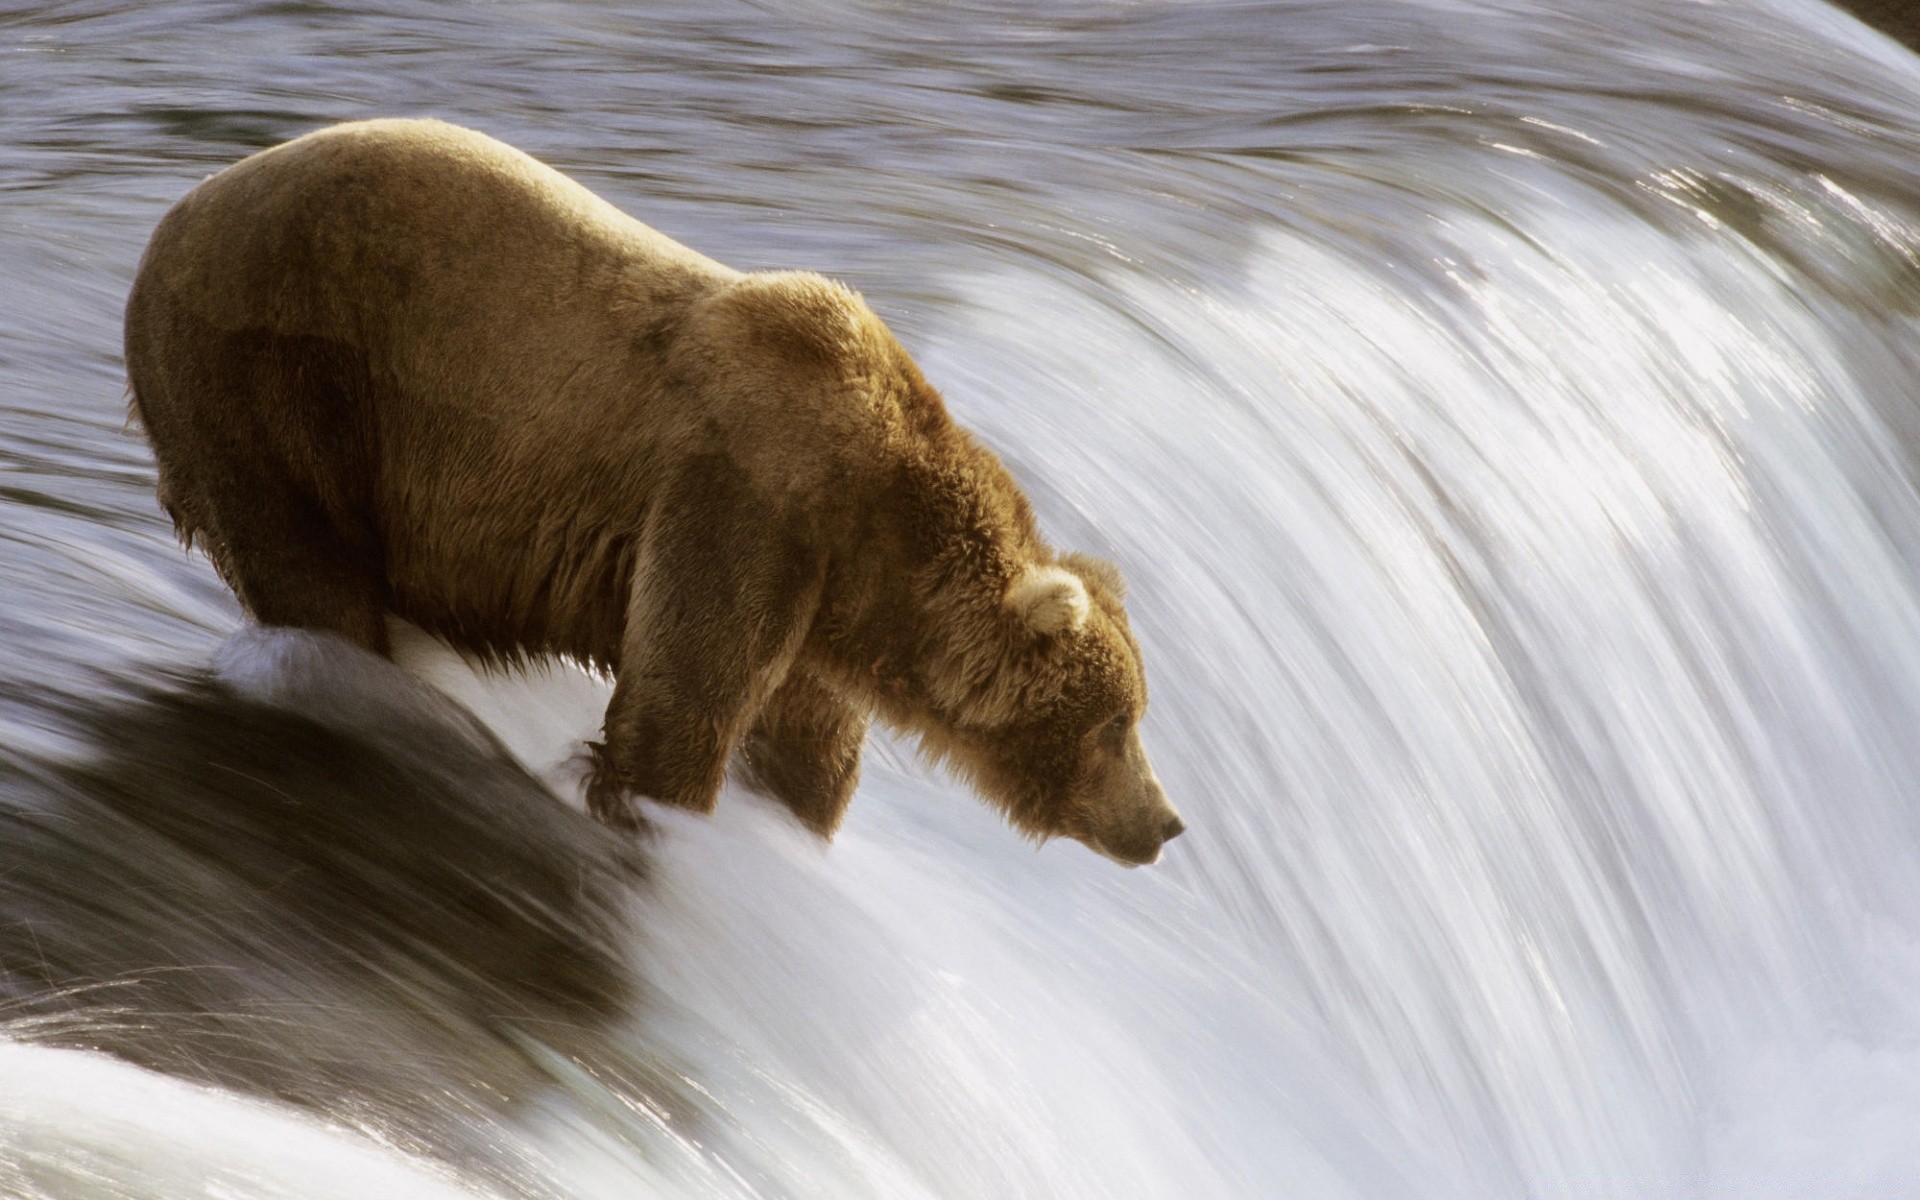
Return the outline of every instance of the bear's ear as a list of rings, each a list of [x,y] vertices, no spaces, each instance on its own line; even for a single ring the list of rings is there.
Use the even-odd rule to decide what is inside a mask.
[[[1079,577],[1061,566],[1028,566],[1009,588],[1006,599],[1008,605],[1034,633],[1049,636],[1081,628],[1085,623],[1090,610],[1090,602],[1085,585]]]

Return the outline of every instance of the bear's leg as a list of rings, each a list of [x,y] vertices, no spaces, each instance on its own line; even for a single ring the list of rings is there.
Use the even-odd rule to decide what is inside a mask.
[[[711,812],[730,761],[768,698],[783,680],[814,617],[824,576],[824,562],[797,525],[767,510],[739,469],[718,455],[687,462],[652,505],[628,599],[626,629],[587,802],[593,815],[620,828],[642,824],[627,796],[636,793],[672,806]]]
[[[247,610],[263,624],[332,631],[383,656],[389,650],[384,617],[389,595],[380,540],[371,523],[362,467],[369,459],[359,433],[368,385],[363,356],[339,341],[276,335],[261,329],[227,333],[170,304],[140,306],[138,295],[129,310],[128,351],[137,412],[156,453],[161,500],[184,537],[196,537]]]
[[[384,615],[386,587],[370,548],[338,533],[317,504],[265,470],[245,469],[222,481],[219,494],[230,498],[208,521],[212,556],[246,609],[263,624],[330,631],[382,656],[390,652]]]
[[[769,699],[742,747],[742,760],[750,785],[784,803],[806,827],[824,839],[830,839],[839,825],[860,777],[860,757],[869,723],[867,714],[844,702],[808,671],[793,670]]]

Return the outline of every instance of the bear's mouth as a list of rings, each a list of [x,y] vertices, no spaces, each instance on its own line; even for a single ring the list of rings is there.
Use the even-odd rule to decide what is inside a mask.
[[[1155,845],[1149,853],[1143,857],[1136,854],[1127,854],[1105,846],[1097,837],[1090,836],[1076,839],[1103,858],[1129,869],[1156,864],[1160,859],[1164,843]]]

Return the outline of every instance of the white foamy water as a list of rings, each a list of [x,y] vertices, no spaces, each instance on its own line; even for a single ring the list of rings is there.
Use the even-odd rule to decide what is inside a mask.
[[[375,1196],[406,1200],[471,1200],[481,1194],[456,1186],[446,1173],[416,1163],[350,1131],[323,1126],[302,1115],[153,1074],[97,1054],[0,1043],[0,1192],[13,1200],[172,1200],[177,1197],[238,1198],[253,1200],[355,1200]]]

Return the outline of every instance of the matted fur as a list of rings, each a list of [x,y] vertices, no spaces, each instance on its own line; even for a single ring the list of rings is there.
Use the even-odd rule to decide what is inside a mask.
[[[127,305],[126,353],[135,406],[157,453],[161,502],[261,622],[331,629],[384,653],[388,611],[491,659],[560,654],[611,672],[616,682],[589,798],[604,820],[634,823],[630,792],[704,811],[737,749],[754,777],[824,836],[834,830],[857,781],[859,749],[870,714],[917,735],[1034,837],[1068,833],[1130,862],[1148,859],[1176,823],[1132,732],[1146,701],[1144,680],[1111,567],[1050,550],[1002,463],[959,427],[885,326],[851,290],[808,272],[742,274],[669,240],[524,154],[472,131],[432,121],[371,121],[328,128],[249,158],[195,187],[159,224]],[[1010,609],[1007,596],[1036,578],[1050,583]]]

